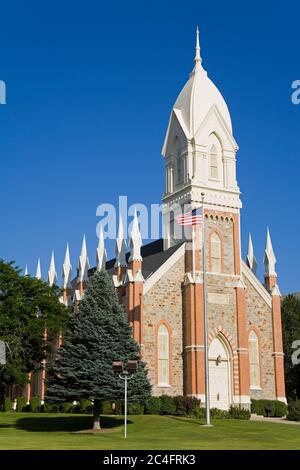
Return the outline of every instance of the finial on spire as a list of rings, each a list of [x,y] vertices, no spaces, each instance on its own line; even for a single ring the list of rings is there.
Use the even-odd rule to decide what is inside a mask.
[[[107,259],[105,246],[104,241],[103,229],[101,225],[100,229],[98,246],[96,252],[97,271],[104,271],[106,268],[106,259]]]
[[[131,261],[135,260],[140,261],[142,261],[141,252],[142,240],[139,228],[139,224],[138,219],[136,208],[135,209],[130,240],[131,251],[129,260]]]
[[[25,265],[24,276],[28,276],[29,272],[28,274],[28,268],[27,264]]]
[[[38,258],[36,273],[35,275],[36,279],[39,279],[39,281],[42,277],[41,273],[41,269],[40,258]]]
[[[115,267],[125,267],[127,266],[126,257],[126,252],[127,248],[126,246],[126,242],[124,238],[124,233],[122,217],[120,216],[119,220],[118,235],[116,242],[116,258]]]
[[[82,245],[81,252],[81,253],[79,257],[78,268],[78,274],[79,282],[86,281],[87,281],[88,277],[89,261],[87,254],[86,239],[84,234]]]
[[[265,276],[276,276],[275,263],[276,265],[276,258],[273,249],[270,235],[269,228],[267,228],[267,233],[266,244],[264,260],[265,270]]]
[[[257,261],[255,257],[254,252],[251,234],[249,233],[248,249],[247,258],[247,264],[248,266],[252,271],[256,276],[257,262]]]
[[[202,60],[200,53],[200,48],[199,33],[199,29],[197,25],[196,34],[196,51],[194,61],[194,62],[196,66],[198,62],[199,63],[201,64]]]
[[[69,243],[67,243],[64,261],[62,269],[62,272],[63,288],[66,289],[70,287],[71,287],[71,278],[72,266],[70,260]]]
[[[54,251],[52,251],[51,259],[48,274],[48,282],[50,286],[53,286],[57,281],[57,274],[55,268]]]

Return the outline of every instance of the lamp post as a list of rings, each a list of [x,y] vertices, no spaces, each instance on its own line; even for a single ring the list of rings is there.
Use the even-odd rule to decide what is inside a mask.
[[[125,389],[124,392],[124,437],[126,440],[127,436],[127,392],[128,380],[132,380],[134,373],[138,372],[137,371],[137,369],[138,361],[134,360],[131,360],[126,363],[124,363],[120,361],[113,362],[113,370],[114,372],[119,374],[119,378],[123,380],[124,380]]]

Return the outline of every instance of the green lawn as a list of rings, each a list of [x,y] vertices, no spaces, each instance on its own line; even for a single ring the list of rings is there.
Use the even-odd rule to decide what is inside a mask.
[[[0,413],[0,449],[76,449],[80,450],[89,449],[115,449],[212,449],[300,449],[300,426],[271,423],[252,422],[235,420],[215,420],[213,428],[206,428],[200,425],[200,421],[192,418],[182,418],[163,416],[129,416],[128,438],[125,442],[123,435],[123,422],[122,417],[102,417],[102,427],[114,429],[114,432],[95,434],[79,434],[75,431],[89,429],[91,425],[91,417],[83,415],[20,413]]]

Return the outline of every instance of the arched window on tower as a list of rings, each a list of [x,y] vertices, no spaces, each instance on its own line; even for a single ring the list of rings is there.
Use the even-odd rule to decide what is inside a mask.
[[[259,351],[259,343],[257,335],[252,329],[249,335],[249,354],[250,376],[250,387],[260,387],[260,374]]]
[[[211,255],[210,263],[211,271],[215,273],[220,273],[221,271],[221,240],[219,236],[216,232],[214,232],[211,237],[210,242],[210,257]]]
[[[163,324],[161,324],[158,330],[157,337],[157,380],[159,386],[168,386],[170,381],[169,372],[169,333],[167,327]]]
[[[210,170],[210,178],[217,179],[219,178],[218,169],[218,153],[215,145],[213,145],[210,150],[209,160]]]

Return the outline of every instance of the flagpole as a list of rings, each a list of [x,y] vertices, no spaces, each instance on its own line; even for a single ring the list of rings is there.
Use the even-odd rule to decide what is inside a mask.
[[[203,293],[204,315],[204,345],[205,367],[205,394],[206,416],[206,426],[211,426],[210,415],[210,401],[209,378],[209,368],[208,345],[208,322],[207,313],[206,290],[206,260],[205,237],[205,228],[204,205],[204,201],[205,193],[201,193],[202,211],[202,257],[203,279]]]

